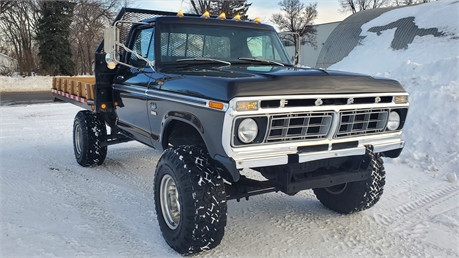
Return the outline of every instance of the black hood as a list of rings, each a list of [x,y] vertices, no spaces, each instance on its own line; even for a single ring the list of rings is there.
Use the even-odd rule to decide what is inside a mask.
[[[220,68],[211,68],[187,67],[179,69],[175,68],[173,74],[171,69],[166,69],[162,71],[170,76],[171,80],[166,80],[162,88],[165,90],[210,99],[224,101],[228,101],[236,97],[245,97],[270,96],[320,94],[387,93],[406,92],[403,88],[397,81],[388,79],[376,78],[364,75],[335,71],[329,71],[303,68],[274,66],[238,66],[233,65]]]

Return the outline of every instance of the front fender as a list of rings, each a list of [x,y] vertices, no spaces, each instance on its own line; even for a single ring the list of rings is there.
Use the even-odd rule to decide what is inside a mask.
[[[168,144],[168,139],[170,132],[170,127],[172,122],[177,121],[184,123],[192,127],[201,138],[205,145],[210,155],[215,161],[219,163],[222,168],[226,168],[222,176],[227,180],[234,182],[238,181],[240,177],[240,174],[233,159],[227,157],[223,149],[221,140],[223,127],[223,117],[224,113],[218,112],[222,116],[215,116],[215,111],[206,109],[206,110],[201,109],[198,113],[201,117],[201,119],[192,113],[181,111],[171,111],[166,114],[163,119],[163,127],[160,140],[163,148],[166,149]],[[212,114],[207,113],[212,111]]]

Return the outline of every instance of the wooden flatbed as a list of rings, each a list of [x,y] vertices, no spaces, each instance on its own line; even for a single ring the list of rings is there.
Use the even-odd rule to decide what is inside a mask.
[[[54,97],[67,102],[77,105],[86,109],[94,109],[93,105],[95,98],[95,77],[62,77],[53,77],[53,82],[51,91]]]

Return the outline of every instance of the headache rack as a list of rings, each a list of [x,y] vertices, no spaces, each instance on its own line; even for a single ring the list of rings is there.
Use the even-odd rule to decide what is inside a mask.
[[[112,26],[116,23],[119,31],[119,42],[123,43],[127,43],[127,38],[131,28],[132,23],[139,22],[148,19],[163,16],[176,16],[177,13],[172,12],[152,10],[131,8],[122,8],[114,20]],[[97,48],[96,53],[103,53],[104,42],[102,41]],[[121,57],[124,53],[125,49],[119,48],[121,49],[116,50]],[[187,16],[200,16],[195,14],[184,14]],[[117,23],[119,21],[125,21],[122,23]]]
[[[107,59],[106,54],[111,52],[111,59],[115,56],[121,57],[124,56],[126,50],[118,44],[114,44],[110,50],[104,49],[104,40],[102,40],[95,52],[95,98],[94,100],[95,104],[93,110],[98,113],[101,112],[113,112],[116,102],[112,98],[112,84],[116,75],[116,69],[109,69],[107,66]],[[118,34],[115,40],[123,44],[127,44],[129,34],[133,24],[138,23],[144,20],[161,16],[176,16],[176,13],[170,12],[131,8],[122,8],[114,20],[111,26],[113,29],[116,24]],[[187,16],[198,16],[193,14],[187,14]]]

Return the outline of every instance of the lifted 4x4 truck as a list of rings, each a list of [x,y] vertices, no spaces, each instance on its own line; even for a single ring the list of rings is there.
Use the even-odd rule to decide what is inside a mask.
[[[222,240],[227,219],[227,201],[278,191],[291,195],[307,189],[312,189],[320,202],[329,209],[345,214],[361,211],[372,207],[382,197],[385,175],[382,157],[397,158],[404,146],[401,136],[408,109],[408,95],[397,81],[356,74],[296,67],[289,59],[274,28],[255,21],[243,21],[233,18],[187,15],[139,9],[122,9],[113,23],[106,31],[103,41],[95,52],[95,78],[67,77],[55,77],[52,92],[56,97],[87,109],[76,114],[73,129],[74,152],[77,162],[83,166],[102,165],[107,154],[107,146],[134,140],[164,151],[156,167],[154,182],[155,209],[162,234],[170,246],[181,254],[189,254],[216,247]],[[243,170],[248,168],[258,171],[266,180],[259,181],[244,176]]]

